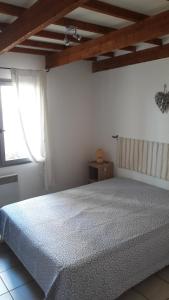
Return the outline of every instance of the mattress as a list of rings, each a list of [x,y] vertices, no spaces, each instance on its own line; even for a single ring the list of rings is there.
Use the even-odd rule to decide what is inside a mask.
[[[15,253],[45,293],[45,299],[52,300],[113,300],[125,291],[158,270],[169,264],[169,191],[128,179],[113,178],[105,181],[65,191],[47,195],[8,205],[0,209],[0,235]]]

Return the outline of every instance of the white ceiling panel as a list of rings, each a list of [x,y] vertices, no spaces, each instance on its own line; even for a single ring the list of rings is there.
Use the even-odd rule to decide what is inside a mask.
[[[38,41],[44,42],[48,42],[51,43],[64,45],[64,42],[60,40],[56,40],[42,37],[34,36],[32,36],[32,37],[28,39]]]
[[[49,38],[40,37],[36,36],[33,36],[29,38],[31,40],[43,42],[47,42],[57,44],[64,45],[64,41],[51,39]],[[72,46],[76,45],[76,43],[70,42],[70,46]]]
[[[149,15],[152,15],[160,12],[169,9],[169,2],[166,1],[168,0],[102,0],[102,2],[108,3],[114,5],[125,8],[131,10],[135,11]]]
[[[7,3],[20,6],[27,8],[29,7],[37,1],[38,0],[3,0],[0,2]]]
[[[0,22],[4,22],[11,23],[16,20],[16,17],[14,17],[7,15],[3,14],[0,14]]]
[[[85,9],[81,8],[77,8],[77,9],[68,14],[67,16],[73,19],[77,19],[83,21],[90,22],[96,24],[104,25],[105,26],[119,28],[132,24],[132,22],[109,16],[104,14],[98,13]]]
[[[57,51],[52,49],[46,48],[35,47],[29,46],[20,45],[15,47],[20,48],[27,48],[25,49],[29,48],[30,49],[42,50],[46,51],[45,50],[52,52],[56,52]]]

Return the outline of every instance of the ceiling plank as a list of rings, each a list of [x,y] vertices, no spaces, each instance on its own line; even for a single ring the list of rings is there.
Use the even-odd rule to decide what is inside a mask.
[[[94,11],[100,13],[105,14],[110,16],[119,18],[134,22],[140,21],[146,18],[147,16],[143,14],[126,9],[119,7],[103,2],[95,0],[91,0],[80,6],[86,9]]]
[[[46,50],[34,49],[23,47],[15,47],[11,49],[10,52],[22,53],[29,54],[39,55],[46,56],[50,54],[51,52]]]
[[[92,69],[94,73],[96,72],[108,70],[122,67],[141,63],[160,59],[169,57],[169,44],[167,44],[161,47],[156,47],[139,51],[134,53],[120,56],[112,58],[113,59],[107,59],[102,61],[96,62],[93,63],[93,65]]]
[[[38,41],[32,40],[25,40],[25,41],[21,43],[21,45],[33,47],[48,49],[51,49],[61,51],[65,49],[65,46],[60,44],[45,42]]]
[[[13,16],[18,16],[22,15],[25,10],[25,8],[18,6],[16,6],[11,4],[5,3],[0,2],[0,13]]]
[[[35,35],[35,36],[47,38],[51,39],[64,41],[65,35],[64,33],[55,32],[53,31],[44,30],[37,32]],[[69,39],[70,41],[76,43],[74,42],[79,43],[76,39],[71,36],[69,36]],[[91,40],[88,38],[82,37],[81,42],[85,42]]]
[[[44,28],[57,20],[64,17],[65,15],[85,2],[87,0],[49,0],[43,1],[45,0],[39,0],[32,6],[28,9],[14,22],[5,29],[2,33],[0,37],[0,53],[6,52],[17,45]]]
[[[156,38],[156,37],[165,35],[169,33],[169,10],[159,14],[148,18],[135,24],[129,26],[125,28],[119,30],[115,32],[109,33],[103,36],[91,41],[86,42],[81,45],[76,46],[69,49],[64,50],[61,54],[52,54],[47,57],[47,64],[48,68],[61,65],[69,63],[75,61],[87,58],[101,54],[118,49],[121,49],[130,45]]]

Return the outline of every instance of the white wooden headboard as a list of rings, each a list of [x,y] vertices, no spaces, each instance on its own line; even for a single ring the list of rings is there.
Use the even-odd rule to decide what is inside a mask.
[[[157,177],[164,180],[169,180],[169,144],[148,141],[128,138],[119,137],[118,141],[117,158],[117,164],[119,168],[123,168],[142,173],[146,175]]]

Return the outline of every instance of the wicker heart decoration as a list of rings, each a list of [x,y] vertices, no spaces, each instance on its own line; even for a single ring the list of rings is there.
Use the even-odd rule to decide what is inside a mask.
[[[169,92],[166,91],[166,84],[164,87],[164,92],[158,92],[155,96],[155,101],[157,105],[161,111],[163,113],[167,112],[169,109]]]

